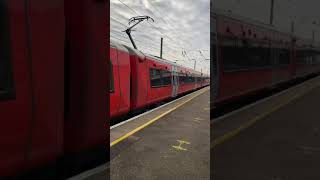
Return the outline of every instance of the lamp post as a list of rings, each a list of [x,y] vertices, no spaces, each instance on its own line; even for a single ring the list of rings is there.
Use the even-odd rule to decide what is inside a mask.
[[[274,6],[274,0],[271,0],[270,11],[270,17],[269,21],[270,25],[273,25],[273,20]]]

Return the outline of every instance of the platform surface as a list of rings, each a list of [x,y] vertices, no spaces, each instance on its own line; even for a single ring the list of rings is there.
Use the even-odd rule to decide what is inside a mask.
[[[219,122],[211,124],[211,141],[214,145],[211,149],[211,156],[213,160],[211,166],[211,175],[213,179],[220,180],[232,180],[236,179],[255,180],[320,180],[320,82],[320,78],[316,77],[275,97],[256,105],[233,114],[224,118]]]
[[[134,134],[124,141],[111,148],[110,175],[111,179],[117,179],[121,180],[128,179],[143,179],[148,180],[157,179],[161,180],[166,179],[209,179],[210,173],[210,122],[209,99],[210,93],[208,87],[204,92],[180,107],[163,117],[146,128]]]
[[[120,180],[136,179],[143,180],[180,180],[191,180],[198,179],[205,180],[210,179],[210,110],[209,106],[210,94],[210,88],[206,87],[178,99],[172,102],[151,111],[121,125],[113,127],[110,132],[110,156],[111,160],[109,163],[82,173],[68,180],[107,180],[105,179]]]

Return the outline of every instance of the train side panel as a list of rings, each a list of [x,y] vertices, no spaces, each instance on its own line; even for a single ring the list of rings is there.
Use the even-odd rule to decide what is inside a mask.
[[[1,151],[0,176],[8,176],[17,175],[32,168],[43,166],[52,162],[62,154],[63,146],[62,138],[63,120],[63,95],[64,87],[63,70],[64,64],[63,60],[64,56],[64,25],[63,0],[55,1],[35,1],[26,3],[21,1],[10,1],[0,4],[1,17],[0,18],[0,41],[1,45],[0,60],[0,114],[2,121],[0,136]],[[3,72],[7,79],[4,84]],[[44,39],[49,42],[44,45]],[[5,72],[2,68],[5,67]]]
[[[29,1],[27,7],[29,10],[29,19],[27,20],[29,24],[29,45],[31,46],[29,50],[29,57],[32,62],[32,69],[30,69],[32,80],[33,92],[32,96],[34,97],[33,106],[34,119],[30,123],[30,127],[33,131],[27,146],[29,146],[27,159],[29,161],[31,167],[43,165],[48,162],[54,163],[58,157],[63,153],[63,137],[64,105],[64,55],[65,31],[64,8],[64,0],[55,0],[53,1]],[[45,44],[45,46],[43,42],[49,42]]]
[[[286,35],[277,33],[273,31],[264,29],[238,21],[219,16],[217,19],[217,28],[218,36],[217,49],[220,73],[219,80],[219,95],[215,101],[217,103],[250,94],[266,88],[269,88],[283,82],[289,81],[291,77],[293,65],[292,56],[292,43],[290,37]]]
[[[66,104],[67,108],[65,113],[64,144],[64,150],[66,156],[70,162],[70,167],[74,168],[69,171],[70,173],[77,168],[81,169],[89,164],[93,165],[100,162],[105,162],[107,158],[106,154],[108,149],[105,147],[109,134],[109,121],[106,109],[109,101],[109,96],[106,97],[108,80],[109,74],[105,71],[108,69],[107,52],[110,40],[106,40],[106,31],[107,23],[106,19],[108,15],[107,1],[101,0],[97,1],[87,0],[65,0],[66,32],[66,36],[68,55],[66,58],[66,64],[68,64],[67,73],[68,86],[66,90]]]

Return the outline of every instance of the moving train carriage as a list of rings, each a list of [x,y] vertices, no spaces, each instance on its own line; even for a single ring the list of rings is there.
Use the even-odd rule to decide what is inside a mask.
[[[105,99],[106,77],[102,76],[105,72],[103,56],[105,47],[103,43],[105,20],[102,16],[105,12],[105,4],[87,0],[76,1],[72,0],[50,0],[46,1],[8,1],[0,2],[0,117],[1,121],[0,140],[1,149],[0,158],[0,179],[9,176],[17,176],[27,172],[42,169],[54,165],[62,157],[81,153],[101,145],[103,146],[103,153],[105,158],[105,141],[108,130],[102,125],[106,123]],[[82,24],[87,27],[75,26]],[[88,14],[84,18],[81,14]]]
[[[283,81],[289,80],[290,76],[290,66],[291,68],[290,56],[291,52],[290,37],[262,27],[243,23],[234,19],[222,16],[217,16],[217,52],[220,72],[218,88],[219,94],[216,100],[218,102],[228,100],[269,87]]]
[[[149,55],[146,55],[139,51],[124,45],[121,45],[115,42],[111,42],[110,47],[110,61],[111,65],[110,69],[111,77],[110,82],[111,86],[110,97],[110,109],[111,117],[116,117],[147,106],[176,96],[182,93],[188,92],[201,86],[200,82],[196,83],[196,76],[200,76],[200,73],[188,68],[181,67],[172,62]]]
[[[1,127],[0,134],[0,144],[1,148],[0,159],[0,179],[6,176],[12,176],[35,167],[38,167],[53,161],[63,153],[63,90],[63,68],[64,64],[63,60],[64,56],[64,9],[62,0],[48,1],[36,1],[25,7],[24,1],[6,1],[0,3],[0,110]],[[44,7],[51,6],[54,4],[55,8],[43,10]]]
[[[213,77],[214,103],[217,104],[228,102],[238,98],[243,97],[263,89],[272,87],[284,82],[289,81],[295,77],[300,77],[315,72],[319,72],[318,59],[319,51],[314,48],[307,48],[311,43],[304,40],[298,40],[296,43],[296,37],[289,34],[278,32],[272,27],[256,22],[245,23],[249,20],[242,20],[228,15],[214,14],[213,18],[214,30],[211,37],[213,59],[212,71]]]

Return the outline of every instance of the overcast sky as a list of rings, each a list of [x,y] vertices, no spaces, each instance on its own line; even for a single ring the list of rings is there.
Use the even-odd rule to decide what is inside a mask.
[[[320,42],[320,9],[319,11],[320,4],[320,0],[274,0],[274,25],[280,30],[286,32],[291,32],[291,22],[294,21],[295,23],[295,34],[304,38],[312,39],[312,30],[316,31],[315,35],[315,39]],[[222,10],[231,10],[235,14],[247,17],[267,23],[269,23],[270,9],[271,5],[271,0],[214,0],[213,6]],[[313,25],[313,21],[317,21],[315,22],[319,25]]]
[[[160,40],[162,36],[164,39],[163,58],[173,61],[178,60],[177,63],[192,68],[194,67],[194,61],[191,59],[197,59],[196,69],[205,73],[208,73],[210,68],[210,64],[208,60],[204,60],[210,58],[210,0],[133,0],[111,0],[110,5],[110,39],[125,44],[132,46],[128,37],[123,31],[128,27],[128,19],[134,16],[143,15],[147,15],[153,18],[156,22],[148,21],[143,22],[134,28],[132,35],[138,48],[143,52],[159,56],[160,52]],[[183,50],[187,51],[187,56],[182,55]]]

